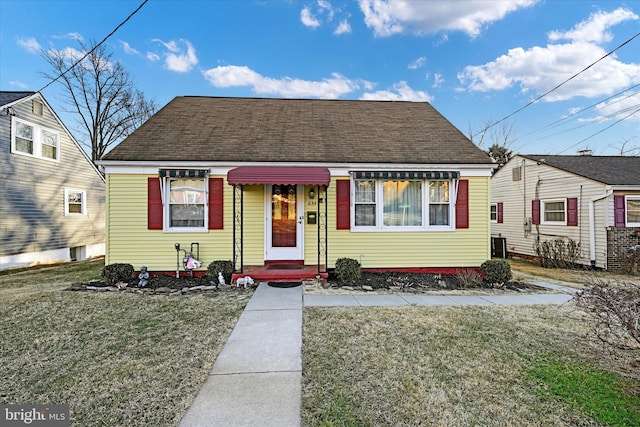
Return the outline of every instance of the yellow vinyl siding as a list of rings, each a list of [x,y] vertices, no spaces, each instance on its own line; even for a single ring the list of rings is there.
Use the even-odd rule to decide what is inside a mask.
[[[352,232],[348,230],[336,230],[336,214],[335,210],[336,190],[335,179],[329,189],[328,199],[330,204],[328,216],[329,235],[328,240],[329,267],[333,267],[337,258],[345,257],[354,258],[362,262],[363,268],[406,267],[443,267],[478,266],[483,262],[490,258],[488,205],[489,201],[489,177],[469,177],[469,190],[469,228],[446,231],[392,232]]]
[[[469,177],[469,207],[469,228],[447,231],[393,232],[352,232],[348,230],[336,230],[336,177],[329,186],[326,201],[328,205],[328,236],[327,243],[329,268],[333,268],[337,258],[348,257],[360,260],[365,268],[406,267],[449,267],[478,266],[490,257],[489,234],[489,177]],[[200,242],[200,259],[203,263],[202,270],[213,260],[233,260],[233,187],[224,182],[224,229],[190,233],[168,232],[147,229],[147,179],[150,175],[108,175],[107,186],[107,197],[108,209],[107,264],[119,262],[130,263],[137,269],[144,264],[151,271],[173,271],[176,267],[176,252],[173,245],[178,241],[183,248],[188,250],[191,242]],[[243,235],[243,265],[262,265],[264,261],[265,245],[265,201],[264,185],[245,185],[243,191]],[[322,215],[325,207],[319,205],[317,195],[314,204],[308,197],[308,188],[305,188],[305,208],[304,255],[306,264],[316,264],[318,259],[317,246],[317,225],[306,224],[306,212],[314,211]]]
[[[109,175],[107,181],[108,203],[108,215],[107,264],[120,262],[132,264],[137,271],[144,264],[151,271],[173,271],[176,267],[176,254],[174,243],[180,243],[182,249],[189,250],[192,242],[198,242],[200,246],[200,260],[204,263],[200,270],[206,270],[207,265],[214,260],[231,260],[233,255],[232,236],[232,186],[224,185],[224,229],[198,233],[164,232],[160,230],[147,230],[147,175],[126,175]]]
[[[243,226],[244,232],[243,265],[262,265],[264,261],[265,229],[265,194],[263,185],[246,185],[243,187],[244,195],[244,217]],[[225,206],[229,206],[229,218],[230,218],[233,200],[232,195],[229,200],[225,199]]]

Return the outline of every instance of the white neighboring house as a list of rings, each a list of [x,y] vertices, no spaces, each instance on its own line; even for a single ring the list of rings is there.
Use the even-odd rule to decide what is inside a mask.
[[[0,270],[40,264],[78,260],[105,255],[105,180],[92,162],[41,94],[37,92],[16,92],[0,91]]]
[[[553,240],[558,237],[569,238],[581,244],[580,264],[615,271],[623,269],[620,254],[632,246],[640,244],[640,157],[636,156],[546,155],[516,155],[493,176],[491,182],[491,231],[493,244],[504,244],[508,255],[535,257],[536,253],[534,248],[537,241]]]

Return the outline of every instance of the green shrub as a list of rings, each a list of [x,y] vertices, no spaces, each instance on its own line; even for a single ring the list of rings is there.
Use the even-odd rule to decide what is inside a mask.
[[[509,263],[505,260],[488,260],[483,263],[480,268],[485,276],[485,280],[489,283],[493,284],[500,283],[505,283],[512,279],[512,274],[511,269]]]
[[[134,278],[134,268],[131,264],[125,263],[113,263],[105,266],[102,270],[102,277],[104,278],[105,284],[109,286],[113,286],[119,282],[128,283]]]
[[[232,273],[234,272],[233,262],[229,260],[214,260],[207,267],[209,280],[218,283],[218,276],[221,271],[226,284],[231,284]]]
[[[340,258],[336,260],[335,267],[335,273],[338,279],[339,280],[345,282],[355,282],[360,280],[361,274],[361,265],[357,260],[349,258]]]

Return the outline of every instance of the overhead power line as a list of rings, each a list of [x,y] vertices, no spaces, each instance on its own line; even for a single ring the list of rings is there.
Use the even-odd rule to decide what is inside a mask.
[[[547,129],[551,129],[556,127],[567,121],[573,117],[582,114],[604,102],[608,101],[637,87],[640,86],[640,83],[638,83],[620,91],[614,94],[603,99],[597,101],[588,106],[581,109],[575,112],[563,117],[553,122],[534,130],[523,136],[524,139],[529,136],[537,133]],[[640,92],[634,92],[616,100],[609,104],[609,106],[622,101],[636,95]]]
[[[561,154],[567,151],[592,138],[610,128],[624,120],[637,113],[640,112],[640,108],[638,108],[627,115],[621,118],[615,122],[601,130],[581,140],[569,147],[559,152],[558,154]]]
[[[86,53],[72,65],[44,86],[37,92],[41,92],[57,81],[95,51],[99,47],[114,34],[127,22],[149,1],[147,0],[143,0],[143,2],[123,21],[116,27],[105,37],[90,50]]]
[[[473,135],[472,134],[472,139],[478,135],[484,133],[489,129],[504,121],[520,112],[556,90],[568,82],[580,75],[599,62],[613,54],[615,52],[629,43],[639,36],[640,36],[640,31],[614,49],[610,51],[600,58],[583,69],[536,98],[518,109]]]

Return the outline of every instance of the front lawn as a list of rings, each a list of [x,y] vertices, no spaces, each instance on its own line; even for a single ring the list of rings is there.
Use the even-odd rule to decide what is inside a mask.
[[[304,312],[303,355],[303,425],[308,426],[586,426],[606,425],[627,426],[640,425],[640,371],[630,355],[618,360],[602,349],[583,340],[585,325],[580,314],[569,306],[506,306],[355,308],[307,308]],[[576,387],[577,384],[620,384],[619,388],[601,387]],[[582,376],[576,376],[575,369],[579,369]]]
[[[195,295],[151,296],[125,292],[74,292],[62,290],[72,282],[99,278],[104,261],[98,260],[0,275],[0,384],[0,403],[69,404],[72,425],[145,426],[173,426],[177,424],[206,379],[217,356],[249,299],[247,295],[237,295],[232,292]]]

